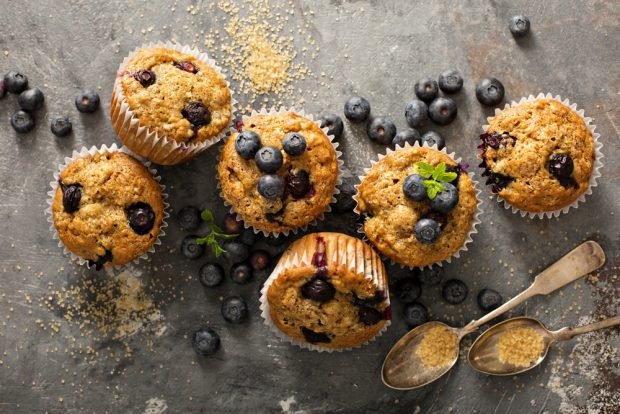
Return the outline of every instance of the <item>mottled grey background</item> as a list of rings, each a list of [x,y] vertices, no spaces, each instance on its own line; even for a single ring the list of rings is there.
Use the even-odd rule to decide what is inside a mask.
[[[73,348],[68,336],[80,336],[80,329],[38,304],[51,290],[76,283],[81,274],[104,277],[70,264],[50,236],[44,213],[48,184],[57,165],[77,147],[115,143],[115,136],[106,112],[117,65],[130,50],[145,42],[167,40],[201,45],[206,31],[221,24],[223,13],[209,11],[208,2],[179,0],[173,13],[168,2],[148,1],[0,1],[0,63],[0,71],[21,70],[46,94],[46,108],[37,115],[38,128],[28,135],[16,135],[7,120],[18,104],[12,95],[0,101],[0,413],[143,413],[152,397],[165,402],[168,413],[429,413],[434,412],[477,413],[582,412],[620,412],[620,359],[614,351],[620,343],[617,330],[561,344],[551,351],[551,361],[517,378],[496,378],[476,373],[462,360],[447,377],[418,391],[398,392],[386,389],[380,382],[380,365],[389,347],[407,330],[400,316],[402,306],[394,304],[394,323],[386,334],[362,349],[332,354],[306,352],[279,342],[263,325],[257,308],[259,280],[241,288],[228,281],[216,290],[204,291],[193,277],[202,263],[185,261],[177,249],[183,234],[173,219],[164,240],[151,262],[138,267],[159,293],[166,331],[159,337],[146,333],[130,338],[133,358],[100,358],[91,364],[65,350]],[[486,116],[493,112],[478,105],[474,93],[475,81],[490,74],[505,83],[507,100],[545,91],[568,98],[594,118],[606,155],[602,178],[585,205],[556,220],[530,220],[514,215],[483,193],[483,222],[469,252],[446,267],[446,277],[461,277],[472,289],[464,305],[448,306],[441,301],[439,289],[425,289],[420,301],[430,307],[434,318],[461,325],[480,315],[474,299],[480,287],[493,287],[509,298],[526,286],[533,275],[586,238],[596,238],[605,248],[609,261],[596,280],[563,289],[563,293],[532,300],[515,313],[537,315],[552,328],[578,323],[580,314],[611,315],[619,312],[620,283],[616,263],[620,255],[618,207],[620,194],[618,158],[620,2],[614,1],[389,1],[292,1],[281,6],[295,10],[286,27],[301,27],[296,44],[310,34],[320,48],[317,59],[306,61],[320,80],[309,78],[295,85],[318,94],[306,96],[306,111],[315,114],[327,109],[340,112],[346,98],[356,92],[370,99],[374,113],[393,116],[399,128],[404,126],[404,104],[413,97],[415,79],[456,66],[465,77],[465,88],[457,97],[459,116],[452,126],[437,128],[446,138],[448,148],[475,167],[477,136]],[[189,203],[211,208],[221,218],[225,211],[215,189],[215,148],[183,166],[159,168],[174,209]],[[346,165],[355,176],[383,149],[369,143],[362,131],[347,129],[343,140]],[[207,322],[221,332],[223,347],[215,357],[201,360],[192,352],[187,334]],[[251,321],[243,326],[225,325],[219,314],[219,299],[231,293],[244,294],[252,309]],[[71,102],[79,88],[98,87],[104,108],[95,115],[79,115]],[[507,30],[508,17],[518,12],[529,15],[533,24],[531,36],[516,43]],[[69,114],[74,122],[74,136],[65,140],[54,138],[48,129],[50,114]],[[330,216],[318,228],[353,232],[355,216]],[[90,345],[104,354],[124,349],[119,341],[91,341]],[[34,321],[60,322],[60,334],[52,335]],[[390,267],[393,278],[407,272]],[[196,15],[186,12],[189,5],[195,5]]]

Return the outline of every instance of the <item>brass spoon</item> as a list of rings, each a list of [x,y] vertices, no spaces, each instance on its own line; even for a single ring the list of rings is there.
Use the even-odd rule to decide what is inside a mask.
[[[571,339],[575,336],[601,329],[620,325],[620,315],[611,318],[575,328],[566,327],[556,331],[549,331],[539,320],[528,317],[519,317],[504,321],[488,329],[476,339],[469,351],[468,356],[469,363],[477,370],[487,374],[502,376],[518,374],[532,369],[540,364],[546,357],[549,347],[554,343]],[[502,335],[516,328],[529,328],[542,338],[542,349],[538,357],[527,365],[523,366],[514,365],[510,363],[500,361],[497,345]]]
[[[428,384],[438,379],[450,370],[458,359],[458,345],[463,337],[475,331],[482,325],[520,304],[531,297],[538,295],[546,295],[591,272],[601,267],[605,261],[605,255],[600,245],[593,241],[587,241],[577,247],[538,275],[530,287],[512,299],[493,311],[461,328],[451,327],[441,322],[429,322],[419,326],[408,332],[394,345],[385,358],[382,369],[382,380],[385,385],[393,389],[404,390],[414,389]],[[456,348],[453,352],[454,356],[450,362],[441,366],[433,367],[426,366],[416,354],[416,350],[429,330],[439,326],[448,329],[455,337]]]

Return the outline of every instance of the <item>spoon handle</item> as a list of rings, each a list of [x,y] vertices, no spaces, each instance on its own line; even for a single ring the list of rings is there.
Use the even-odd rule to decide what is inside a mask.
[[[620,325],[620,315],[614,317],[603,320],[589,324],[577,327],[572,328],[570,327],[566,327],[556,331],[552,332],[554,339],[558,341],[563,341],[568,340],[572,338],[577,335],[588,333],[600,329],[612,327]]]
[[[589,273],[601,267],[605,261],[605,255],[600,245],[593,241],[587,241],[578,246],[546,269],[537,276],[531,286],[498,308],[477,320],[471,322],[463,328],[463,336],[478,329],[482,325],[502,314],[512,309],[533,296],[543,294],[548,294]]]

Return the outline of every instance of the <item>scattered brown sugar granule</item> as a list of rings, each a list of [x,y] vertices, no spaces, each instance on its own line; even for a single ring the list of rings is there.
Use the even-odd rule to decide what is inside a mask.
[[[436,368],[445,366],[451,363],[457,355],[458,351],[458,338],[452,331],[447,328],[440,326],[430,328],[423,338],[415,352],[425,365],[432,368]]]
[[[509,364],[520,367],[528,367],[539,358],[544,349],[544,344],[543,337],[535,329],[524,327],[517,328],[508,330],[500,336],[497,346],[499,353],[499,358],[500,362]]]

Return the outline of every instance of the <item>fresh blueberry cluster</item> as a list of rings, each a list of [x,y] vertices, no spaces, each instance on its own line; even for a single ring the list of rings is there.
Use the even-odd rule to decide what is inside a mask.
[[[403,183],[403,192],[405,196],[413,201],[430,203],[431,213],[417,222],[414,228],[414,235],[419,242],[426,244],[434,243],[439,237],[441,233],[442,221],[446,221],[446,215],[456,207],[459,197],[458,189],[455,185],[462,169],[458,166],[449,168],[443,162],[434,167],[424,162],[416,163],[417,173],[407,176]]]
[[[238,155],[245,160],[254,160],[259,170],[265,174],[260,177],[257,186],[258,193],[267,200],[274,200],[282,198],[289,194],[296,199],[304,198],[311,193],[312,187],[308,171],[290,169],[284,178],[277,173],[284,163],[283,153],[276,147],[270,146],[262,146],[261,140],[258,134],[250,130],[241,130],[235,139],[234,147]],[[306,137],[297,132],[291,132],[286,135],[282,142],[282,149],[287,156],[298,157],[305,153],[307,145]]]

